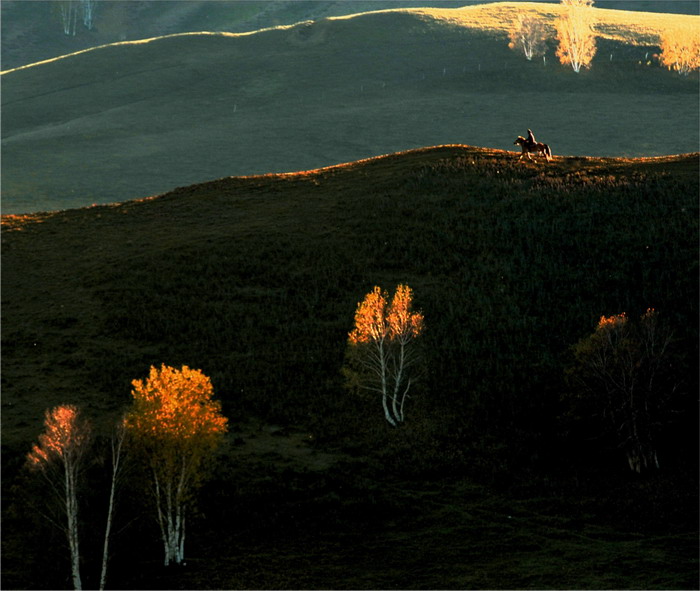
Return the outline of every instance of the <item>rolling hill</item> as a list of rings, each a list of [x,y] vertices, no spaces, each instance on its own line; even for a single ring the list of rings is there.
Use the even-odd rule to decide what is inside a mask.
[[[674,23],[697,27],[697,17],[598,9],[599,53],[591,71],[578,75],[556,64],[551,47],[546,62],[530,63],[507,48],[505,29],[520,11],[534,12],[550,22],[560,9],[559,5],[510,2],[451,9],[390,10],[301,23],[245,34],[185,34],[110,45],[2,73],[3,211],[9,213],[59,209],[124,200],[224,176],[303,170],[426,145],[464,142],[504,149],[529,127],[558,154],[606,156],[649,156],[694,151],[698,145],[698,96],[696,75],[686,79],[646,63],[655,51],[659,32]]]
[[[101,434],[129,400],[130,380],[144,376],[150,364],[187,364],[209,375],[233,427],[188,527],[187,568],[164,570],[159,564],[157,536],[147,515],[142,515],[139,489],[126,488],[118,519],[111,584],[119,588],[692,588],[697,582],[697,462],[698,256],[698,154],[641,159],[562,157],[550,164],[519,164],[513,152],[446,144],[306,172],[225,178],[180,188],[158,197],[59,212],[3,216],[2,332],[3,588],[61,588],[68,565],[57,534],[34,511],[40,489],[21,469],[24,455],[39,432],[44,408],[61,403],[81,404]],[[600,316],[626,312],[633,318],[652,305],[675,330],[674,367],[682,385],[673,414],[658,436],[662,471],[639,478],[628,477],[618,450],[607,439],[592,439],[590,423],[563,419],[560,402],[571,345],[591,331]],[[423,352],[427,370],[411,401],[405,428],[388,429],[375,402],[345,392],[340,370],[356,304],[374,284],[388,288],[408,282],[427,321]],[[102,523],[104,475],[98,460],[90,467],[82,514],[86,524]],[[84,542],[86,571],[98,560],[100,528],[88,527]]]
[[[53,0],[34,0],[31,5],[22,0],[5,0],[0,8],[2,12],[1,58],[3,70],[17,67],[100,45],[179,33],[205,31],[241,33],[277,26],[355,13],[395,8],[435,6],[454,7],[453,0],[442,0],[423,2],[419,0],[277,0],[273,1],[221,0],[113,0],[94,4],[90,28],[78,17],[73,34],[64,34],[61,13]],[[661,12],[685,12],[688,3],[680,1],[667,8],[660,7]],[[645,2],[645,10],[654,10],[657,2]],[[462,4],[473,4],[475,0],[467,0]],[[81,0],[71,0],[77,5]]]
[[[268,1],[222,0],[171,1],[155,0],[113,0],[108,3],[93,3],[92,21],[88,27],[79,17],[73,34],[64,34],[61,13],[53,0],[35,0],[30,4],[23,0],[6,0],[1,4],[0,69],[6,70],[103,44],[193,31],[248,32],[274,26],[291,25],[298,22],[391,8],[430,7],[455,8],[484,2],[480,0],[466,0],[457,3],[453,0],[315,0],[311,1],[287,0]],[[680,0],[597,0],[596,5],[602,8],[686,14],[698,14],[696,3]]]

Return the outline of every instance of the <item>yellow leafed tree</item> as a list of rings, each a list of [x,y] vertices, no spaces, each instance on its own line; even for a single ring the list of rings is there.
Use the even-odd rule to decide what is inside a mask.
[[[697,29],[691,28],[677,28],[665,32],[661,37],[660,44],[662,52],[660,56],[660,63],[671,70],[675,70],[680,75],[687,75],[694,70],[700,68],[700,33]]]
[[[591,6],[593,0],[561,0],[565,8],[563,14],[555,22],[557,33],[558,46],[556,54],[563,66],[569,64],[577,74],[582,67],[589,68],[596,51],[596,41],[593,28],[594,18]]]
[[[178,369],[163,364],[160,369],[151,367],[148,379],[132,381],[133,408],[126,415],[124,424],[138,452],[145,460],[155,501],[156,517],[160,528],[165,554],[164,562],[180,564],[184,558],[185,518],[186,508],[203,476],[203,462],[212,455],[227,430],[227,419],[222,415],[220,402],[212,399],[213,389],[210,379],[200,371],[184,366]]]
[[[358,305],[355,315],[354,328],[349,334],[350,364],[357,366],[358,372],[354,373],[363,388],[380,394],[386,420],[394,427],[405,420],[404,406],[411,384],[409,369],[416,360],[414,341],[423,332],[424,318],[422,313],[412,311],[413,295],[411,288],[406,285],[399,285],[390,303],[388,293],[377,286]]]
[[[531,61],[533,57],[536,57],[544,54],[546,47],[546,31],[544,26],[540,20],[528,16],[518,15],[518,20],[509,32],[509,48],[515,51],[522,51],[527,60]]]
[[[71,557],[71,567],[74,590],[82,589],[80,569],[79,535],[78,528],[78,502],[79,476],[90,439],[91,430],[88,422],[81,417],[80,409],[73,405],[62,405],[46,411],[44,424],[45,430],[39,437],[39,443],[34,445],[27,457],[29,468],[40,470],[63,503],[66,517],[66,531]]]

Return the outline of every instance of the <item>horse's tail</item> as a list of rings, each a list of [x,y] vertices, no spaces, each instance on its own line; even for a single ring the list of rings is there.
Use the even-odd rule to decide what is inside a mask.
[[[552,159],[553,157],[552,152],[549,145],[548,144],[544,144],[545,148],[545,152],[548,157],[548,158]]]

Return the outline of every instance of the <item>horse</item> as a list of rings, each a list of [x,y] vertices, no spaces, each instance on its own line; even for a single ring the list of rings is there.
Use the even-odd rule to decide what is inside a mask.
[[[552,153],[549,145],[539,142],[535,143],[533,147],[524,137],[518,136],[513,145],[520,145],[522,149],[522,153],[518,160],[520,160],[526,155],[531,161],[530,153],[541,154],[549,161],[553,159]]]

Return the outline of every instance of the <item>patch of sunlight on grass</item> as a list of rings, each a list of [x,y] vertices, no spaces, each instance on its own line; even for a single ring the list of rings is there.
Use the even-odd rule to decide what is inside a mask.
[[[507,33],[516,22],[519,15],[525,14],[545,21],[550,32],[554,33],[554,20],[559,17],[565,8],[558,4],[547,4],[536,2],[500,2],[452,9],[440,8],[426,8],[411,10],[415,14],[420,14],[457,26],[484,30],[495,33]],[[659,42],[659,36],[664,31],[677,28],[697,30],[700,26],[700,17],[692,15],[630,11],[594,7],[597,34],[602,38],[636,45],[655,44]]]

